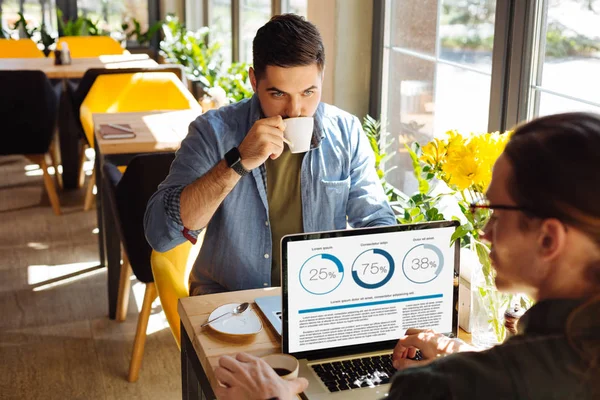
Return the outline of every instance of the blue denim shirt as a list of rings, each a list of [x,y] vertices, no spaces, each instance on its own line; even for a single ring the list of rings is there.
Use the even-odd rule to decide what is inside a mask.
[[[333,106],[321,103],[315,115],[315,131],[312,149],[305,154],[301,169],[301,194],[304,232],[345,229],[348,224],[353,227],[392,225],[397,223],[375,170],[373,152],[357,118]],[[219,207],[207,226],[202,246],[190,278],[192,289],[198,288],[201,293],[257,288],[271,285],[271,252],[279,250],[279,244],[273,247],[269,221],[265,169],[263,165],[242,178]],[[183,188],[204,175],[224,158],[226,152],[240,144],[252,126],[262,115],[258,97],[250,99],[203,114],[190,124],[189,132],[177,153],[168,176],[149,201],[145,216],[145,229],[147,240],[156,251],[164,252],[185,241],[179,211],[179,196]],[[173,211],[173,202],[178,210]]]

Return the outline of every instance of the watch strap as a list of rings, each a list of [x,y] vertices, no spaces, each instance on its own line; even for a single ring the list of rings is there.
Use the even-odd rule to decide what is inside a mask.
[[[250,171],[244,168],[242,164],[241,163],[241,159],[237,160],[239,161],[234,162],[231,166],[232,169],[242,177],[250,173]]]

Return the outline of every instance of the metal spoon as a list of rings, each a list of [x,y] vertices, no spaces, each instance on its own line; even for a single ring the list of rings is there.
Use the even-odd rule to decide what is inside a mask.
[[[245,303],[242,303],[236,307],[230,312],[228,312],[212,319],[208,321],[201,325],[201,327],[204,327],[217,320],[223,317],[231,314],[234,315],[242,314],[249,307],[249,303],[247,302],[243,302]]]

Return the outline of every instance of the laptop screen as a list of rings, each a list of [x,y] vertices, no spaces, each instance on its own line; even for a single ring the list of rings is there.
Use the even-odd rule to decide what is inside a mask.
[[[429,223],[286,236],[282,241],[283,325],[283,351],[302,358],[323,357],[325,353],[354,353],[392,347],[408,328],[427,328],[446,333],[457,334],[458,268],[458,242],[451,246],[451,237],[459,223],[454,220]]]

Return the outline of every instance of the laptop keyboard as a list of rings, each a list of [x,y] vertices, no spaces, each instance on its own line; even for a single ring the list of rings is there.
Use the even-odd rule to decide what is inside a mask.
[[[328,363],[316,364],[310,365],[329,390],[331,392],[354,389],[365,387],[373,387],[377,385],[389,383],[392,376],[396,370],[392,364],[391,354],[379,356],[367,357]]]

